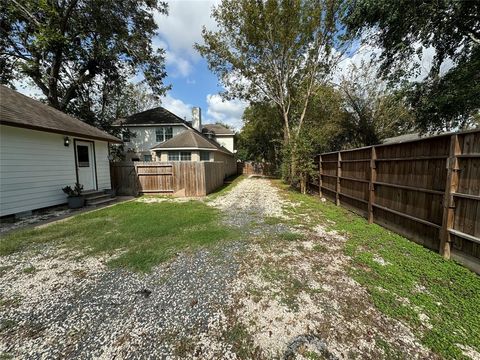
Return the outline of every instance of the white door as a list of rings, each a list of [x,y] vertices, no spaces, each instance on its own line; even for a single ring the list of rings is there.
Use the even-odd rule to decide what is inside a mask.
[[[78,178],[78,182],[83,185],[84,191],[92,190],[96,190],[95,158],[94,156],[93,143],[84,141],[75,141],[76,151],[76,162]]]

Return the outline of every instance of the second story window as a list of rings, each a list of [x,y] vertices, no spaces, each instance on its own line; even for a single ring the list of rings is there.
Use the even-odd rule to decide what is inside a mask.
[[[157,128],[156,131],[156,142],[163,142],[168,140],[172,138],[173,136],[173,131],[172,127],[164,127],[160,128]]]

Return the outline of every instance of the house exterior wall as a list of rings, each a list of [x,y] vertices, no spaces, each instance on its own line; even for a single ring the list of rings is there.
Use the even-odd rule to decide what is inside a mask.
[[[182,125],[168,125],[164,126],[140,127],[135,126],[127,127],[132,133],[136,135],[135,137],[131,137],[129,142],[125,142],[125,149],[132,149],[134,153],[137,153],[142,155],[146,154],[150,154],[150,149],[158,143],[156,140],[156,129],[163,127],[172,127],[173,136],[175,136],[187,129]]]
[[[231,136],[215,136],[214,139],[215,141],[228,150],[233,153],[234,151],[234,137],[233,135]]]
[[[66,197],[61,189],[67,185],[72,185],[77,181],[76,176],[74,145],[74,139],[85,140],[90,139],[70,136],[70,146],[64,146],[64,135],[0,125],[0,216],[8,215],[61,204],[66,202]],[[98,190],[111,189],[108,155],[108,142],[94,140]]]

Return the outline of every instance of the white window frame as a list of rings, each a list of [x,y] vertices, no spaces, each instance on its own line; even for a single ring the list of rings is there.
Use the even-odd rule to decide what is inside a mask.
[[[155,129],[156,142],[159,143],[164,142],[172,138],[173,136],[173,128],[171,127],[161,127]]]

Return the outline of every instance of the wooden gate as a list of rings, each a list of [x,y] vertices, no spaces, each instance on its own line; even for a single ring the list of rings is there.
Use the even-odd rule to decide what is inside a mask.
[[[137,174],[139,182],[139,191],[142,193],[172,193],[175,191],[173,173],[173,164],[145,163],[140,163],[135,165],[135,170]]]

